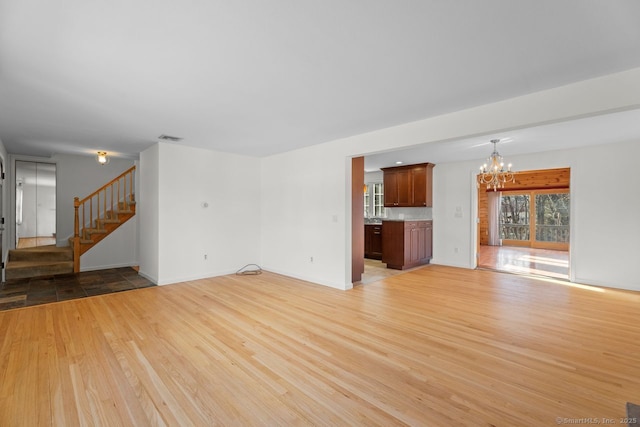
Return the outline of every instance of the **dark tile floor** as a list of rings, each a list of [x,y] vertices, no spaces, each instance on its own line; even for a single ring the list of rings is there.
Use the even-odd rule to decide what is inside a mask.
[[[131,267],[118,268],[70,274],[21,279],[15,279],[5,282],[0,289],[0,310],[5,310],[79,298],[154,286],[154,284],[140,275]]]

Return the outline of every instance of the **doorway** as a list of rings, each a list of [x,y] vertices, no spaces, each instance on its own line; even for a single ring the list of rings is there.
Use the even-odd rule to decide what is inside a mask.
[[[56,165],[51,163],[27,161],[15,161],[15,195],[16,205],[15,234],[16,248],[26,248],[56,244]]]
[[[479,189],[478,202],[478,268],[482,268],[524,274],[533,274],[568,280],[569,276],[570,196],[569,184],[570,172],[569,168],[529,171],[517,173],[515,183],[509,183],[500,191],[496,192],[483,188]]]

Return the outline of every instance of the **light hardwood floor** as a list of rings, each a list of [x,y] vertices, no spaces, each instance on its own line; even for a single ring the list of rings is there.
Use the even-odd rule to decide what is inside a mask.
[[[368,425],[456,426],[461,425],[529,426],[556,425],[557,418],[609,417],[619,421],[627,401],[640,401],[640,294],[588,287],[479,270],[466,270],[431,265],[344,292],[269,273],[255,276],[228,276],[0,312],[0,426],[151,425],[187,426],[238,425]]]
[[[359,282],[354,285],[364,285],[382,280],[394,276],[405,273],[413,269],[401,270],[391,269],[387,268],[385,264],[378,260],[364,258],[364,265],[365,269],[360,282]]]
[[[569,276],[569,251],[563,251],[523,247],[505,246],[493,246],[481,245],[479,253],[478,267],[491,269],[519,274],[529,274],[546,276],[561,279],[568,280]]]

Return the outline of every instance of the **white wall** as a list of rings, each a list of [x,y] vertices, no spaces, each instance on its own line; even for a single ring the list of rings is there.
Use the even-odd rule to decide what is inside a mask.
[[[140,167],[138,175],[138,182],[140,190],[137,198],[136,215],[139,229],[138,234],[139,274],[149,279],[154,283],[158,283],[159,275],[159,238],[160,230],[159,226],[160,206],[159,202],[160,190],[159,186],[160,182],[159,145],[157,144],[140,153]]]
[[[140,271],[160,285],[232,273],[248,264],[260,264],[260,159],[164,143],[160,143],[144,152],[141,157],[143,195],[140,222],[141,226]],[[146,233],[154,233],[154,227],[157,234],[157,238]],[[150,226],[142,225],[149,220]]]
[[[80,270],[85,271],[98,270],[110,268],[126,267],[138,265],[136,233],[136,221],[135,216],[123,224],[84,254],[81,256],[80,265]]]
[[[564,154],[572,166],[571,174],[572,218],[572,242],[571,246],[572,272],[576,282],[636,290],[640,290],[640,275],[638,275],[637,263],[640,258],[640,214],[640,198],[638,194],[640,186],[640,176],[637,171],[638,161],[640,157],[640,141],[612,146],[594,147]],[[601,170],[610,166],[614,169],[611,181]],[[532,161],[540,160],[535,157]]]
[[[380,182],[383,182],[384,174],[383,176],[383,171],[379,170],[379,171],[370,172],[366,172],[365,174],[365,178],[364,180],[365,184]]]
[[[90,194],[97,189],[134,165],[134,161],[127,159],[111,158],[110,163],[106,165],[99,165],[93,156],[63,155],[55,155],[52,159],[57,163],[57,244],[61,246],[69,245],[68,238],[73,236],[74,218],[74,210],[73,201],[76,196],[82,198]],[[106,268],[138,265],[137,254],[136,221],[132,219],[108,236],[97,245],[92,248],[81,257],[81,271],[93,270]]]
[[[346,278],[345,260],[351,257],[350,240],[350,190],[350,171],[345,177],[345,170],[350,170],[351,159],[347,160],[345,151],[328,149],[325,144],[263,159],[263,170],[261,182],[262,218],[260,223],[262,235],[262,257],[265,269],[310,281],[342,289],[350,288],[350,281]],[[347,252],[347,235],[350,247]]]
[[[474,267],[472,257],[475,256],[475,240],[473,220],[477,217],[477,200],[474,205],[471,195],[477,188],[475,182],[476,167],[480,160],[471,162],[449,163],[438,164],[433,170],[434,207],[432,208],[434,229],[433,256],[431,263],[467,268]],[[460,208],[461,215],[455,216],[456,208]],[[509,162],[516,162],[510,158]],[[521,169],[519,163],[517,169]]]
[[[350,163],[349,157],[431,142],[486,134],[627,109],[640,107],[640,68],[628,71],[475,108],[322,144],[265,158],[262,163],[262,250],[264,267],[270,270],[345,290],[351,287]],[[470,265],[468,248],[473,241],[469,215],[471,208],[471,170],[463,166],[439,167],[434,168],[434,186],[439,189],[434,195],[434,262],[465,266]],[[606,276],[608,286],[625,287],[632,279],[632,268],[619,262],[612,263],[624,269],[611,276],[605,275],[610,267],[601,261],[600,267],[575,266],[576,279],[596,283]],[[602,224],[590,214],[585,218],[576,212],[575,227],[590,235],[587,229],[602,229]],[[608,248],[607,262],[627,257],[621,252],[631,249],[627,243],[618,248]],[[592,262],[590,249],[580,246],[580,237],[576,237],[574,257],[586,256],[585,262]],[[458,206],[462,207],[465,214],[461,220],[452,221],[452,212]],[[453,245],[459,248],[459,257],[450,257]],[[578,192],[576,209],[585,203]],[[598,163],[589,165],[593,174]],[[594,240],[604,242],[608,239],[601,236]],[[588,155],[585,161],[595,160]]]

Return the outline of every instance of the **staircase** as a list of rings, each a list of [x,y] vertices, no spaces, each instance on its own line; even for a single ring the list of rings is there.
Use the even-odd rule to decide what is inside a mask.
[[[76,197],[74,201],[75,218],[74,229],[74,236],[69,239],[70,247],[43,246],[32,248],[10,250],[5,271],[5,280],[62,274],[75,273],[80,272],[80,256],[89,250],[134,216],[136,211],[136,204],[134,194],[134,181],[135,165],[82,200]]]
[[[20,249],[9,250],[8,261],[5,270],[5,279],[8,280],[51,275],[73,273],[73,252],[71,247],[57,247],[52,245]]]
[[[74,237],[68,239],[73,249],[73,271],[77,273],[80,269],[80,256],[89,250],[135,215],[136,205],[134,194],[134,179],[135,165],[82,200],[76,197],[74,201],[75,216],[74,227]]]

